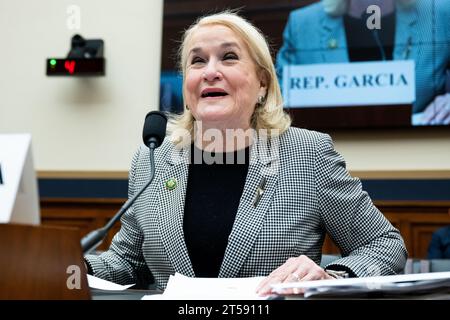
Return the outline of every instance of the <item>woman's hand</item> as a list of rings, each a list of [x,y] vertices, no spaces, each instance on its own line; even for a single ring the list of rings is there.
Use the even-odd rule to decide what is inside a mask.
[[[271,284],[304,281],[312,280],[335,279],[329,275],[319,266],[305,255],[302,255],[296,258],[290,258],[282,265],[275,270],[258,285],[257,292],[260,295],[266,295],[272,293]],[[299,293],[298,291],[293,293]]]
[[[450,125],[450,93],[446,94],[442,95],[436,97],[433,102],[429,104],[426,108],[423,113],[422,119],[422,124],[425,125],[429,124],[434,125]]]

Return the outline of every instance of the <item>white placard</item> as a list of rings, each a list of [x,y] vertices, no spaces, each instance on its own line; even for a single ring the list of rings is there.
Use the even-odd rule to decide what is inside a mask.
[[[0,185],[0,223],[14,223],[31,224],[35,225],[40,223],[39,202],[36,175],[34,169],[31,148],[31,136],[28,134],[0,134],[0,174],[1,178]]]
[[[283,96],[286,107],[320,107],[343,106],[389,105],[412,104],[416,99],[415,86],[415,62],[412,60],[402,61],[363,62],[330,64],[295,65],[288,65],[283,68]]]

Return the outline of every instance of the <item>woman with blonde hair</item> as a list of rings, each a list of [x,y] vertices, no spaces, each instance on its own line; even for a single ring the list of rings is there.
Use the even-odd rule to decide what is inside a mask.
[[[116,234],[108,251],[99,256],[86,255],[87,266],[94,275],[119,283],[134,283],[143,279],[148,281],[152,274],[158,288],[164,289],[170,276],[176,272],[192,277],[238,277],[267,276],[258,289],[259,294],[269,294],[273,283],[352,276],[393,274],[402,271],[406,258],[406,250],[400,234],[375,207],[359,181],[348,174],[342,157],[335,151],[328,135],[291,127],[289,118],[284,111],[279,87],[267,42],[261,32],[237,14],[226,12],[200,18],[185,33],[180,51],[180,65],[183,75],[184,114],[172,120],[169,137],[156,152],[156,175],[154,181],[123,217],[121,230]],[[148,168],[148,149],[143,146],[135,154],[130,173],[130,197],[146,183]],[[324,268],[320,267],[322,245],[327,231],[341,250],[343,256]],[[188,150],[179,157],[173,157],[181,149]]]

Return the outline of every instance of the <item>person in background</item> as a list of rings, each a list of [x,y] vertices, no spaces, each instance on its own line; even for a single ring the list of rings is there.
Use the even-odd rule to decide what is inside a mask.
[[[271,293],[271,284],[296,281],[397,274],[404,268],[407,254],[401,235],[374,205],[358,179],[351,177],[346,169],[344,160],[334,149],[331,138],[325,134],[292,127],[290,117],[284,112],[282,98],[269,48],[264,36],[250,23],[234,13],[224,12],[200,18],[185,32],[180,50],[180,65],[183,76],[184,113],[172,118],[168,131],[169,135],[155,153],[156,174],[153,182],[123,217],[120,231],[116,234],[108,251],[98,256],[89,255],[85,257],[90,274],[122,284],[135,283],[142,279],[149,280],[152,274],[158,288],[165,289],[170,275],[177,272],[189,277],[242,277],[267,276],[257,289],[260,295]],[[148,181],[149,150],[143,146],[138,149],[131,166],[129,184],[130,197]],[[329,234],[341,250],[342,257],[323,268],[319,266],[325,233]]]
[[[413,106],[413,114],[420,115],[416,124],[450,125],[450,93],[445,93],[446,70],[450,63],[450,0],[323,0],[319,2],[291,12],[283,34],[283,44],[277,55],[277,72],[281,80],[283,66],[289,64],[305,64],[350,62],[384,60],[406,60],[411,59],[415,61],[416,91],[416,100]],[[368,16],[366,9],[371,5],[378,5],[381,10],[381,29],[369,29],[366,24]]]
[[[445,227],[441,228],[434,232],[428,248],[428,259],[450,259],[450,225]]]

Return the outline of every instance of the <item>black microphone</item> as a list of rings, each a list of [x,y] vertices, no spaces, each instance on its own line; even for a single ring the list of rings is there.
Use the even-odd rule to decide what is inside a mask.
[[[106,236],[108,232],[121,217],[131,206],[135,201],[146,189],[151,183],[154,177],[155,170],[154,155],[154,150],[161,145],[166,134],[167,118],[164,114],[158,111],[152,111],[147,114],[145,120],[143,131],[143,142],[149,149],[150,163],[151,167],[149,180],[132,198],[128,199],[124,205],[120,209],[108,222],[104,227],[91,232],[81,239],[81,245],[83,253],[86,253],[97,247],[103,240]]]

